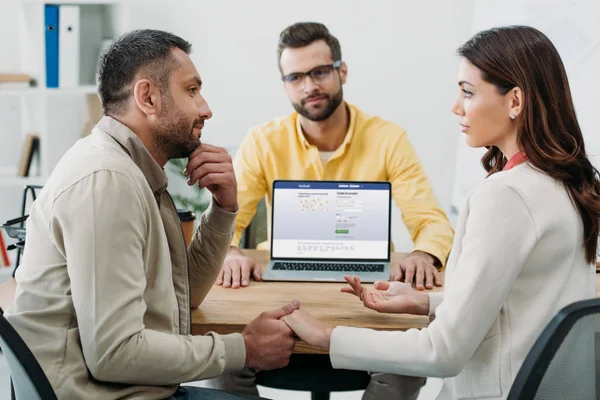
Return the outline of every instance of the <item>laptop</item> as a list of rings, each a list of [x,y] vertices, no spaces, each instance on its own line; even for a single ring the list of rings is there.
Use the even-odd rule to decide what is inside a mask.
[[[271,260],[262,276],[264,281],[306,281],[343,282],[345,275],[357,275],[365,282],[373,282],[379,280],[389,280],[390,272],[391,200],[391,183],[385,182],[313,181],[279,180],[273,182],[271,252]]]

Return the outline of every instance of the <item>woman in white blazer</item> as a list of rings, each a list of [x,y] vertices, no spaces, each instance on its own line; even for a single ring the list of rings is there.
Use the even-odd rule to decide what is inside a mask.
[[[380,282],[371,288],[363,287],[357,279],[347,278],[351,286],[341,290],[358,295],[366,306],[380,312],[434,315],[435,319],[426,329],[388,332],[346,327],[331,327],[315,319],[302,308],[283,319],[300,338],[313,345],[328,348],[334,368],[356,369],[406,375],[445,377],[440,399],[505,399],[525,357],[542,330],[558,310],[572,302],[593,297],[595,293],[595,263],[600,211],[600,185],[598,173],[587,158],[582,134],[576,118],[565,69],[554,46],[544,34],[530,27],[512,26],[479,32],[458,50],[461,59],[458,76],[458,95],[452,106],[469,146],[489,148],[481,162],[490,175],[471,192],[462,208],[446,273],[446,288],[444,294],[419,292],[400,282]]]

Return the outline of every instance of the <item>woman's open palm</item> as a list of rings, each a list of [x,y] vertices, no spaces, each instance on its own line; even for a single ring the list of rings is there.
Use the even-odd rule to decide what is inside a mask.
[[[341,289],[342,292],[356,295],[363,303],[365,307],[369,308],[382,313],[417,313],[419,302],[422,296],[428,296],[414,290],[410,285],[400,282],[387,282],[381,281],[375,282],[374,286],[369,288],[361,285],[360,278],[356,277],[346,276],[345,278],[351,287],[345,287]]]

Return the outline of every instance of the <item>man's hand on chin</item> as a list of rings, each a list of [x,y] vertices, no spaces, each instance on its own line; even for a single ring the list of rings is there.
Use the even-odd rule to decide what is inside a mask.
[[[238,208],[237,197],[237,185],[231,156],[227,153],[226,149],[208,144],[202,143],[195,149],[189,157],[188,163],[184,172],[184,175],[189,177],[187,183],[191,186],[197,183],[199,189],[206,188],[211,192],[216,203],[224,210],[230,212],[236,212]]]

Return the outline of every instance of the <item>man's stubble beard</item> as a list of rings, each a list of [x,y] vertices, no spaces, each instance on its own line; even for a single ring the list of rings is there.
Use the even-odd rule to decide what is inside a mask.
[[[335,111],[343,101],[343,90],[340,85],[340,90],[333,95],[329,95],[321,94],[312,95],[302,100],[301,103],[292,103],[293,107],[299,114],[308,119],[315,122],[320,122],[325,120],[329,118]],[[320,97],[322,96],[326,96],[326,104],[324,108],[315,112],[317,113],[312,113],[306,109],[305,105],[306,101],[316,97]]]
[[[159,124],[153,130],[153,135],[156,147],[167,159],[186,158],[200,145],[200,141],[194,136],[193,131],[194,125],[202,122],[199,118],[190,124],[187,118],[183,112],[176,107],[171,97],[164,96],[162,114]]]

